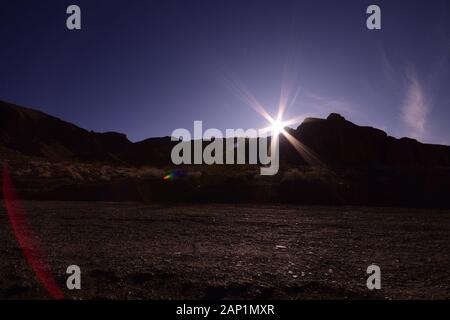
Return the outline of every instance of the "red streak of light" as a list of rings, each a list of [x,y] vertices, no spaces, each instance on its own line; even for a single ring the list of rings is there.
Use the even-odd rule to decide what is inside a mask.
[[[63,293],[57,284],[50,272],[50,269],[43,256],[37,239],[32,230],[31,226],[28,221],[26,213],[19,201],[15,190],[12,184],[7,166],[4,166],[3,171],[3,186],[4,200],[10,222],[15,236],[22,250],[27,261],[39,280],[49,293],[53,299],[63,299],[64,297]]]

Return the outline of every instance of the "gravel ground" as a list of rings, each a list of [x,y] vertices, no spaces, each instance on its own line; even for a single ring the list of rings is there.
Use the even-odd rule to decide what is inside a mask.
[[[192,205],[162,206],[131,203],[72,202],[41,202],[29,201],[23,203],[51,270],[67,299],[450,299],[450,211],[389,208],[345,207],[259,206],[255,205]],[[0,299],[49,299],[48,294],[42,287],[27,264],[14,236],[3,204],[0,206]],[[381,267],[382,290],[369,291],[366,286],[366,268],[373,263]],[[77,264],[82,270],[82,289],[70,291],[66,287],[66,267]]]

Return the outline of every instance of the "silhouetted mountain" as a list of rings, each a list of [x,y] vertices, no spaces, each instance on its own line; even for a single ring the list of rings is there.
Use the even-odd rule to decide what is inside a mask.
[[[292,133],[297,139],[316,153],[326,163],[332,165],[339,165],[362,166],[371,165],[394,166],[450,166],[450,147],[438,145],[423,144],[413,139],[407,138],[397,139],[389,136],[382,130],[370,127],[357,126],[338,114],[332,114],[326,119],[308,118]]]
[[[177,144],[168,137],[147,139],[136,143],[130,142],[124,134],[114,132],[98,133],[86,130],[41,112],[0,101],[0,159],[9,163],[16,187],[24,198],[32,199],[83,200],[141,200],[155,202],[276,202],[314,204],[340,204],[450,207],[450,147],[426,144],[407,138],[398,139],[388,136],[383,130],[355,125],[337,114],[332,114],[326,119],[307,118],[297,129],[286,128],[287,132],[298,141],[297,149],[282,135],[280,142],[281,172],[275,176],[260,177],[257,166],[186,166],[174,168],[170,160],[172,147]],[[314,166],[316,159],[321,166]],[[203,141],[204,147],[210,142]],[[162,178],[172,177],[173,181]]]
[[[25,155],[43,157],[53,161],[64,160],[99,161],[139,164],[143,164],[147,159],[149,164],[161,164],[162,155],[159,150],[164,150],[166,145],[161,139],[148,139],[142,142],[134,144],[129,140],[125,134],[114,132],[98,133],[86,130],[57,118],[35,110],[0,101],[0,144],[8,148],[19,152]],[[166,146],[169,147],[169,140]]]
[[[54,117],[38,111],[3,102],[0,102],[0,141],[7,147],[15,150],[27,155],[44,157],[53,160],[65,160],[69,159],[90,160],[113,160],[116,154],[121,152],[126,144],[130,143],[125,136],[119,134],[111,133],[100,134],[88,131]]]
[[[170,165],[170,153],[174,144],[169,137],[148,139],[135,143],[130,142],[124,134],[114,132],[98,133],[80,128],[72,124],[38,111],[3,102],[0,102],[0,143],[6,147],[27,155],[43,157],[53,161],[75,159],[83,161],[101,161],[125,163],[132,165]],[[450,147],[437,145],[423,144],[415,140],[407,138],[398,139],[388,136],[384,131],[374,128],[355,125],[338,114],[331,114],[327,119],[307,118],[296,130],[287,128],[288,132],[304,145],[326,164],[333,166],[450,166]],[[298,165],[307,163],[285,138],[282,137],[280,151],[282,162],[294,165]]]

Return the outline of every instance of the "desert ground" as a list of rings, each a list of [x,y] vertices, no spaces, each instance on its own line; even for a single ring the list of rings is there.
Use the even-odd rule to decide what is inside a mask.
[[[264,205],[149,205],[137,203],[73,202],[51,202],[25,201],[23,205],[53,274],[67,299],[450,299],[450,210],[439,210],[356,207],[316,207]],[[4,205],[0,206],[0,299],[49,299],[49,295],[37,280],[27,263],[12,231]],[[382,290],[369,291],[366,286],[366,268],[373,263],[381,267]],[[81,268],[82,290],[66,290],[66,267],[76,264]]]

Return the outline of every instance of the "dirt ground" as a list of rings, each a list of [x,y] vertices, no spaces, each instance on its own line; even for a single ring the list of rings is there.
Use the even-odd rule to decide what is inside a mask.
[[[239,205],[207,205],[161,206],[130,203],[70,202],[29,202],[23,203],[52,271],[67,299],[450,299],[450,211],[388,208],[271,206]],[[28,266],[13,234],[4,205],[0,202],[0,299],[48,299],[49,297]],[[78,265],[81,269],[82,290],[69,291],[66,287],[66,270],[69,265]],[[380,265],[382,290],[369,291],[366,286],[366,268],[372,264]]]

